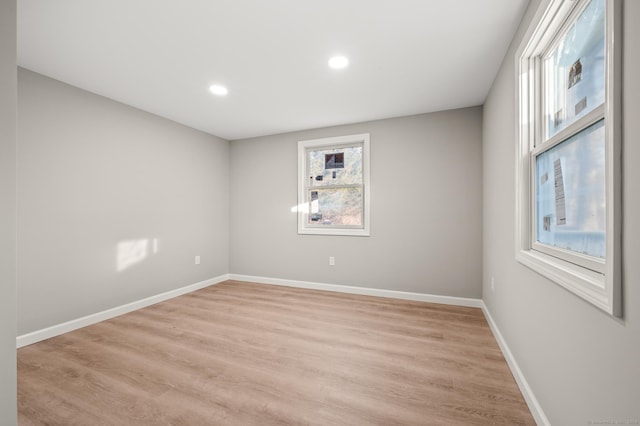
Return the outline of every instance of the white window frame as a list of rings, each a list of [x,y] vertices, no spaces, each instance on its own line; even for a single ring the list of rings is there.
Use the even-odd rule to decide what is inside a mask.
[[[359,134],[300,141],[298,143],[298,230],[298,234],[321,235],[358,236],[370,236],[370,158],[369,154],[370,138],[369,133]],[[326,225],[312,225],[308,223],[310,199],[308,200],[309,188],[307,153],[309,149],[328,149],[353,146],[362,145],[363,184],[353,186],[363,186],[362,226]]]
[[[545,129],[542,107],[544,99],[541,58],[584,8],[588,0],[543,0],[516,53],[515,60],[517,105],[519,109],[517,134],[516,167],[516,259],[521,263],[617,318],[622,316],[621,284],[622,280],[622,258],[621,235],[622,226],[621,203],[621,34],[621,0],[606,0],[605,47],[605,97],[604,106],[589,113],[575,125],[570,125],[541,148],[536,146],[536,141],[540,141]],[[534,166],[535,156],[601,119],[605,119],[605,208],[606,258],[601,262],[591,257],[537,243],[535,236],[535,206],[533,202],[535,193]]]

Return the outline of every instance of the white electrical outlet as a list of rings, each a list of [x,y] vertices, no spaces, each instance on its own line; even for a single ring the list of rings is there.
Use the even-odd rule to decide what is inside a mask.
[[[196,256],[195,257],[195,264],[198,265],[199,265],[201,260],[199,255],[198,255]]]
[[[334,256],[330,256],[329,259],[329,265],[331,266],[335,266],[335,258]]]
[[[494,292],[495,290],[495,282],[494,277],[491,277],[491,291]]]

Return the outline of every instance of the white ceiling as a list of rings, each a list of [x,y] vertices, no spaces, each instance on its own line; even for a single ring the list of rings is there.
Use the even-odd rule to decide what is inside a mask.
[[[229,140],[269,134],[478,105],[482,105],[528,1],[524,0],[241,0],[18,0],[18,61],[20,66]],[[327,67],[328,58],[338,53],[349,57],[351,66],[338,72]],[[227,86],[230,94],[222,99],[211,94],[207,88],[215,82]]]

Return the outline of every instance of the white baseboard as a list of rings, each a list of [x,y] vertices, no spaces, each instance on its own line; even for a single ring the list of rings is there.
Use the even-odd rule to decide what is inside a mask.
[[[220,276],[153,296],[86,316],[19,336],[16,339],[16,347],[20,348],[53,337],[124,314],[167,300],[213,285],[220,283],[229,279],[229,275],[225,274]]]
[[[539,402],[535,396],[524,375],[517,363],[505,340],[492,317],[486,305],[481,301],[481,308],[505,358],[524,398],[537,424],[543,426],[549,426],[550,423],[543,410]]]
[[[235,274],[229,274],[229,280],[235,280],[263,284],[267,284],[310,289],[373,296],[416,301],[417,301],[460,306],[482,308],[482,299],[465,298],[418,293],[361,287],[292,280],[243,275]]]

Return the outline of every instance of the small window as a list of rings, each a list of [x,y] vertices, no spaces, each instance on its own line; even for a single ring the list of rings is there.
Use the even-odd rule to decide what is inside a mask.
[[[344,235],[369,236],[369,134],[355,135],[300,141],[298,145],[299,164],[298,169],[298,233],[303,234]]]
[[[621,275],[620,144],[620,41],[619,37],[620,5],[618,0],[548,0],[543,2],[518,52],[517,63],[519,90],[519,139],[517,163],[517,260],[613,315],[621,316]]]

